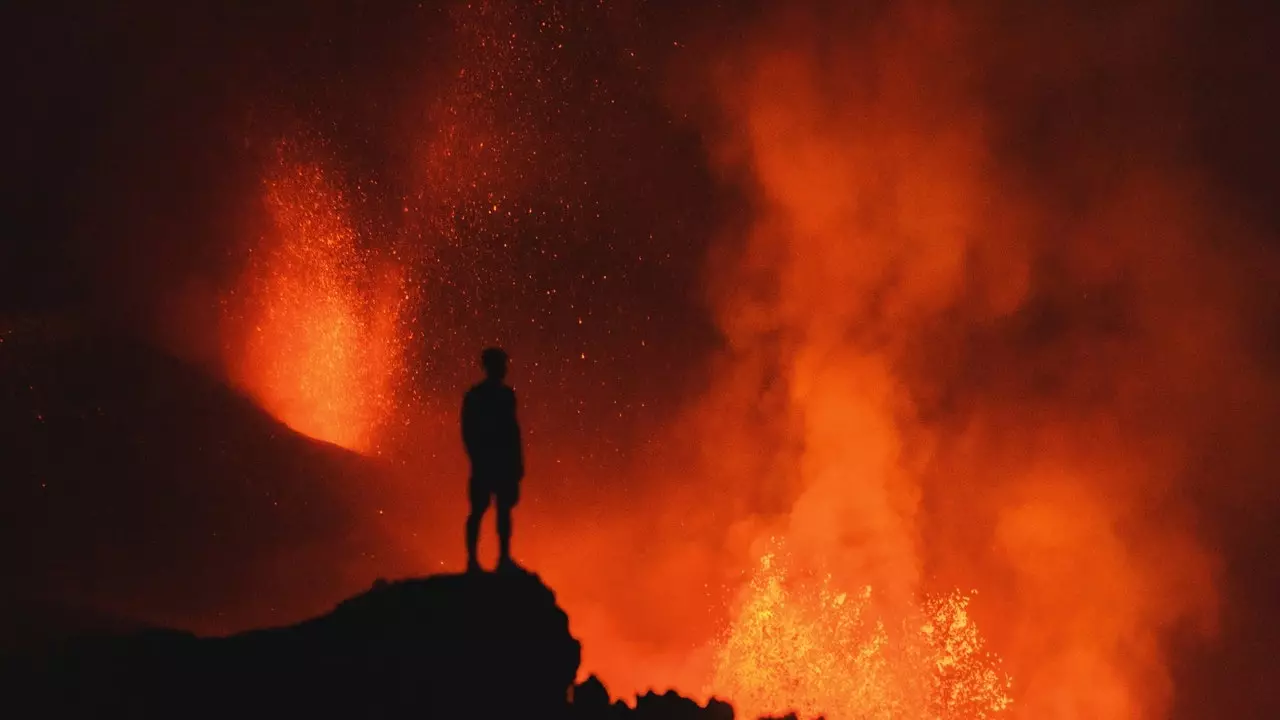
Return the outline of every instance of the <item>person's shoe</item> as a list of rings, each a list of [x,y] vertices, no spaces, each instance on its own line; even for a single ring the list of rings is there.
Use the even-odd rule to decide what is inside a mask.
[[[484,572],[478,561],[473,558],[468,561],[467,570],[468,573],[479,573]]]
[[[499,559],[497,570],[500,572],[516,572],[520,570],[519,566],[509,557],[504,557]]]

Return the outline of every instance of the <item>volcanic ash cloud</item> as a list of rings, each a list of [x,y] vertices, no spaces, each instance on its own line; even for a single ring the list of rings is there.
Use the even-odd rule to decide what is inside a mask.
[[[722,410],[775,403],[758,425],[717,423],[720,453],[709,453],[709,476],[758,496],[762,487],[785,488],[773,508],[754,508],[758,555],[771,534],[786,536],[790,562],[849,591],[869,585],[868,609],[892,627],[953,587],[980,590],[971,611],[1014,680],[1012,715],[1020,717],[1161,718],[1173,696],[1165,647],[1177,627],[1211,628],[1214,614],[1213,563],[1183,489],[1207,480],[1194,474],[1206,427],[1256,384],[1234,318],[1244,311],[1230,277],[1234,262],[1212,244],[1222,222],[1195,175],[1153,138],[1117,159],[1100,143],[1135,115],[1161,122],[1156,110],[1097,111],[1095,133],[1060,131],[1020,137],[1035,102],[1016,103],[1018,72],[995,62],[1039,63],[1045,96],[1081,94],[1084,88],[1063,57],[1086,63],[1147,50],[1116,45],[1063,54],[1073,37],[997,51],[976,23],[925,3],[876,10],[788,9],[724,52],[711,77],[716,99],[707,144],[723,179],[741,188],[754,212],[748,230],[728,235],[716,255],[712,293],[728,348],[703,407]],[[1117,95],[1161,59],[1157,54],[1116,75]],[[759,581],[744,589],[743,608],[761,603]],[[739,463],[737,454],[770,453],[778,462]],[[1097,172],[1080,174],[1081,164],[1097,160]]]

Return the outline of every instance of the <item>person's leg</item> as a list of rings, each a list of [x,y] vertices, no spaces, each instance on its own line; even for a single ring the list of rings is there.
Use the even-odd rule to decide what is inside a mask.
[[[468,570],[474,571],[480,569],[477,557],[477,550],[480,526],[485,512],[490,502],[490,494],[486,488],[482,487],[472,478],[469,489],[470,505],[470,511],[466,523],[466,537],[468,557]]]
[[[511,560],[510,548],[512,529],[512,519],[511,506],[505,503],[500,503],[497,512],[497,524],[500,543],[500,564],[509,564]]]
[[[512,529],[512,509],[518,500],[518,483],[513,483],[508,486],[502,487],[497,494],[497,522],[500,545],[500,566],[509,567],[514,565],[510,552]]]

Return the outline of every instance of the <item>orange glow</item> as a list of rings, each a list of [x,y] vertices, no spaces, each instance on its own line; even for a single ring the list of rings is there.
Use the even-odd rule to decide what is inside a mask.
[[[225,359],[232,381],[249,393],[269,412],[298,432],[361,452],[375,451],[379,425],[392,416],[394,387],[402,368],[398,318],[404,295],[402,276],[393,268],[381,268],[364,254],[341,187],[319,163],[299,160],[295,148],[282,143],[276,164],[263,183],[264,202],[272,224],[254,253],[236,294],[227,299],[225,319],[237,340],[226,345]]]
[[[1184,460],[1168,440],[1177,430],[1149,414],[1204,363],[1167,317],[1174,306],[1197,318],[1187,287],[1221,298],[1209,277],[1167,259],[1188,251],[1195,220],[1170,210],[1197,206],[1178,177],[1139,173],[1093,202],[1086,218],[1068,222],[1051,206],[1019,193],[992,141],[987,108],[972,81],[982,68],[973,28],[945,6],[903,2],[878,13],[792,7],[727,54],[713,85],[719,93],[713,147],[722,178],[745,185],[758,200],[749,231],[719,259],[712,292],[730,351],[693,424],[706,452],[707,494],[774,495],[774,506],[735,514],[743,552],[759,552],[767,536],[785,536],[794,574],[819,578],[793,591],[766,566],[745,592],[724,644],[714,689],[755,710],[825,712],[832,718],[944,716],[926,700],[975,690],[980,701],[953,716],[1122,720],[1162,717],[1173,694],[1161,639],[1181,625],[1203,628],[1215,609],[1210,561],[1167,488]],[[936,683],[923,668],[948,666],[953,657],[924,638],[879,629],[900,627],[936,597],[967,632],[976,619],[1013,681]],[[1090,306],[1089,288],[1110,288],[1132,277],[1130,304]],[[1081,320],[1062,331],[1039,319],[1037,303]],[[1132,324],[1122,335],[1091,319],[1106,313]],[[955,604],[954,586],[982,590],[972,607]],[[1060,281],[1042,268],[1060,263],[1068,277]],[[1177,510],[1168,518],[1150,515],[1153,504]],[[1152,371],[1185,378],[1152,382]],[[975,629],[957,647],[978,642]],[[1217,382],[1208,372],[1193,384]]]
[[[837,590],[831,575],[799,581],[787,573],[793,561],[781,550],[764,555],[744,593],[745,600],[730,624],[717,653],[713,686],[717,695],[732,698],[743,717],[772,716],[794,711],[802,717],[855,718],[989,718],[1005,716],[1012,702],[1007,691],[1012,681],[1001,671],[998,659],[986,654],[981,636],[967,610],[969,598],[957,592],[928,600],[920,610],[910,613],[900,624],[888,625],[875,614],[870,586],[850,591]]]

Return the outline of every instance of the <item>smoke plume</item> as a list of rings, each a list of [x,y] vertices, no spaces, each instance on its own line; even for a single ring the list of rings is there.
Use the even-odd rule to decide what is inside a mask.
[[[1177,153],[1178,107],[1165,82],[1186,17],[1173,12],[1110,11],[1078,16],[961,11],[941,2],[844,7],[811,3],[770,14],[712,64],[708,148],[722,179],[741,188],[752,211],[746,231],[726,233],[709,266],[715,312],[727,346],[715,381],[701,405],[706,474],[716,493],[733,492],[755,553],[770,534],[784,533],[794,553],[851,585],[872,585],[886,617],[901,615],[919,595],[952,587],[981,588],[974,613],[1014,679],[1014,715],[1029,718],[1165,717],[1173,694],[1168,646],[1176,631],[1211,634],[1218,613],[1215,554],[1193,503],[1223,480],[1211,466],[1224,434],[1254,435],[1248,413],[1275,396],[1250,350],[1250,304],[1262,278],[1249,276],[1249,231],[1211,194],[1199,169]]]

